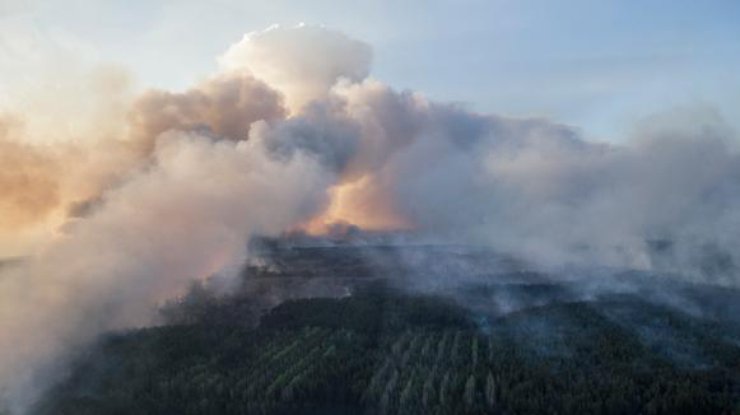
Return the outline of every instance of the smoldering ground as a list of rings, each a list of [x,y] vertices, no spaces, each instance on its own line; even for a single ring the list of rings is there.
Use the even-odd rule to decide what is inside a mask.
[[[54,133],[54,119],[38,125],[33,113],[14,112],[0,130],[1,159],[18,166],[0,171],[4,192],[0,195],[3,235],[33,234],[22,263],[0,269],[0,332],[0,386],[16,411],[24,409],[45,385],[37,375],[56,363],[72,348],[84,345],[102,331],[150,323],[155,305],[184,291],[191,281],[218,273],[235,275],[246,258],[246,244],[252,235],[274,236],[299,229],[321,234],[337,223],[348,223],[370,231],[406,230],[419,238],[476,246],[536,265],[537,269],[628,268],[736,287],[740,215],[740,166],[734,134],[714,111],[703,109],[663,115],[649,121],[621,145],[588,141],[576,128],[541,119],[518,119],[472,112],[459,105],[434,102],[413,91],[398,91],[370,77],[371,47],[327,28],[300,26],[290,28],[275,27],[246,36],[223,55],[218,73],[183,92],[151,90],[130,98],[115,81],[116,99],[102,111],[85,111],[84,128],[66,129],[56,140],[39,140],[46,133]],[[413,273],[413,286],[437,285],[439,273]],[[98,88],[80,88],[99,97]]]

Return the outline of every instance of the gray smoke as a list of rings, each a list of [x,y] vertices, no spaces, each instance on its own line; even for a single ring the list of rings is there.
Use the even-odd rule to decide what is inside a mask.
[[[107,192],[92,212],[67,224],[62,234],[19,264],[0,270],[0,325],[3,335],[0,339],[0,386],[16,410],[25,408],[49,380],[48,370],[57,366],[69,351],[84,345],[102,331],[149,324],[158,304],[184,290],[192,280],[205,278],[216,273],[236,272],[244,259],[248,236],[255,234],[276,234],[316,213],[324,203],[326,182],[330,179],[314,161],[298,155],[288,160],[277,161],[269,157],[259,141],[236,143],[183,133],[170,133],[159,138],[150,165],[131,173],[124,184]]]
[[[421,233],[429,233],[481,244],[547,265],[586,264],[670,271],[725,284],[737,283],[736,260],[733,255],[739,242],[735,229],[740,219],[738,209],[740,169],[734,134],[711,112],[670,113],[667,120],[653,120],[624,144],[587,142],[574,128],[539,119],[516,119],[471,113],[457,106],[434,103],[407,92],[398,92],[371,80],[335,86],[330,103],[322,103],[321,116],[298,116],[271,127],[273,148],[281,154],[296,150],[310,153],[342,177],[335,203],[341,206],[332,219],[352,221],[356,216],[376,215],[375,222],[398,221]]]

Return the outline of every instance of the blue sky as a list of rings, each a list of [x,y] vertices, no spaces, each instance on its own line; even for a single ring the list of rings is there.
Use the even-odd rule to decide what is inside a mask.
[[[216,67],[215,58],[244,33],[265,28],[271,24],[320,24],[343,31],[374,46],[374,76],[397,87],[416,89],[435,99],[462,102],[474,110],[512,115],[549,117],[579,127],[590,137],[615,141],[626,135],[640,119],[679,107],[715,108],[736,130],[740,123],[740,1],[536,0],[324,0],[302,1],[275,0],[155,1],[151,0],[91,1],[0,0],[0,23],[75,45],[92,59],[120,64],[135,74],[138,84],[180,89],[205,76]],[[0,36],[11,36],[18,31],[0,31]]]

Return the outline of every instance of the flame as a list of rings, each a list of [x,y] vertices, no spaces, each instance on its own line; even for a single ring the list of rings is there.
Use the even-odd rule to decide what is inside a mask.
[[[327,208],[320,214],[311,219],[299,228],[308,233],[314,235],[326,234],[333,225],[342,224],[353,225],[367,231],[390,231],[409,230],[413,228],[413,223],[398,213],[388,197],[383,196],[373,191],[370,179],[366,177],[347,183],[338,184],[328,190],[330,201]]]

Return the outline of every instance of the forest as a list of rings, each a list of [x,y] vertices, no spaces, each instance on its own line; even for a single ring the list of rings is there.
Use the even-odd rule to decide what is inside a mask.
[[[450,297],[401,291],[379,280],[357,288],[352,295],[339,298],[303,298],[287,300],[263,313],[256,324],[244,314],[255,307],[250,296],[214,296],[199,288],[166,309],[169,321],[161,326],[107,334],[92,348],[80,352],[64,380],[46,394],[34,409],[34,414],[341,414],[740,414],[740,326],[730,320],[702,318],[645,299],[642,295],[611,293],[588,300],[551,301],[503,314],[484,314]],[[550,290],[557,299],[562,285],[523,284],[516,288],[520,295],[538,299]],[[484,296],[512,287],[491,285],[473,290]]]

